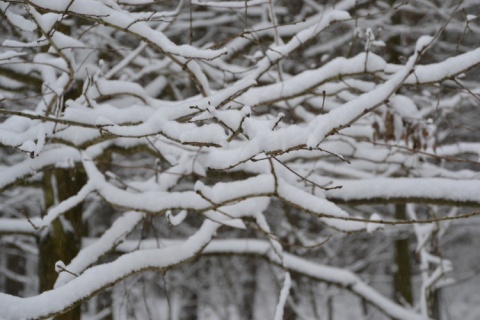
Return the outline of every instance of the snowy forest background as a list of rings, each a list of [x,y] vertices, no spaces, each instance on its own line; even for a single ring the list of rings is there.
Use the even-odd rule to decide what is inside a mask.
[[[296,0],[201,1],[97,0],[0,0],[0,319],[312,319],[331,320],[354,319],[480,319],[479,215],[480,97],[480,0],[342,1]]]

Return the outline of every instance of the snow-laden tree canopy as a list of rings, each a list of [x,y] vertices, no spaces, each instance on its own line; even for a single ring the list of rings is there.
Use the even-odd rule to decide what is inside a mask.
[[[301,307],[302,294],[294,291],[302,277],[347,289],[390,318],[412,320],[432,317],[429,301],[436,286],[452,268],[449,262],[438,257],[427,244],[451,220],[472,218],[476,212],[460,213],[457,206],[479,206],[480,181],[478,177],[479,135],[465,129],[476,124],[469,112],[479,104],[480,94],[478,67],[480,63],[478,1],[323,1],[293,1],[251,0],[247,1],[47,0],[0,1],[0,100],[1,188],[0,233],[3,243],[38,258],[40,280],[20,297],[0,293],[0,317],[7,319],[39,319],[60,315],[130,276],[154,270],[165,274],[201,257],[241,256],[262,258],[275,268],[280,283],[270,308],[274,319],[282,319],[287,308],[300,319],[309,318],[310,311]],[[349,234],[379,234],[389,239],[400,231],[415,235],[423,282],[416,301],[402,304],[355,274],[356,269],[325,261],[312,244],[325,245]],[[404,215],[393,215],[378,208],[393,204],[406,208]],[[173,301],[166,308],[173,320]],[[23,275],[16,275],[17,282],[27,283]],[[218,306],[222,313],[230,307]]]

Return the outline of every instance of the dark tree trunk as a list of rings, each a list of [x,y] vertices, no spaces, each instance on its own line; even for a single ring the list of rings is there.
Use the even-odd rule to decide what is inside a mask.
[[[394,299],[401,304],[406,302],[412,305],[413,303],[413,297],[411,281],[412,274],[411,261],[409,249],[409,239],[408,238],[400,239],[395,241],[395,260],[396,270],[394,274],[394,292],[395,290]],[[401,220],[406,219],[406,208],[405,204],[399,204],[395,206],[395,218]]]
[[[26,274],[26,259],[23,255],[21,250],[20,250],[14,245],[6,243],[5,247],[6,251],[6,269],[14,273],[22,276]],[[24,287],[23,283],[19,282],[12,278],[6,277],[5,281],[5,285],[6,293],[17,296],[24,296]]]
[[[430,292],[429,299],[429,314],[432,318],[437,320],[441,320],[442,316],[441,311],[441,288],[436,288],[432,287]],[[438,230],[435,230],[432,235],[432,251],[435,256],[441,257],[442,255],[440,249]]]
[[[39,249],[39,277],[40,293],[52,289],[58,275],[55,270],[55,263],[60,260],[67,264],[76,256],[80,249],[81,243],[81,236],[83,232],[82,219],[82,204],[68,211],[61,217],[57,219],[50,225],[49,229],[42,233],[38,241]],[[55,205],[55,199],[57,198],[59,202],[77,194],[86,181],[86,177],[84,173],[73,169],[54,169],[44,173],[44,189],[45,205],[47,209]],[[79,320],[81,315],[80,305],[62,315],[55,318],[61,320]]]
[[[243,314],[242,315],[244,319],[254,319],[254,300],[256,288],[256,282],[257,264],[256,266],[257,261],[253,260],[249,260],[245,262],[249,277],[248,278],[244,285],[245,290],[243,295],[242,304],[242,310]]]

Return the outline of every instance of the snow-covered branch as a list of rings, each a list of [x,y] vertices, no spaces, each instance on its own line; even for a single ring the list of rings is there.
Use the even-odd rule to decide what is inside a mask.
[[[93,318],[102,313],[96,295],[123,281],[144,285],[142,290],[131,290],[132,303],[111,313],[163,319],[190,312],[189,319],[213,312],[220,318],[254,319],[265,312],[264,318],[320,318],[318,306],[323,305],[332,319],[334,306],[347,300],[333,297],[325,287],[303,288],[306,277],[347,289],[395,319],[424,319],[433,314],[426,300],[450,265],[429,249],[428,244],[444,235],[442,228],[479,215],[477,210],[456,210],[455,206],[476,206],[480,203],[478,114],[480,57],[477,0],[442,5],[423,1],[393,4],[388,1],[362,2],[345,0],[323,5],[315,1],[180,1],[173,3],[145,0],[46,0],[0,1],[0,272],[0,302],[1,318],[50,318],[67,312],[77,319],[82,312]],[[349,265],[366,268],[362,272],[389,270],[394,250],[412,265],[408,241],[418,241],[423,275],[422,292],[392,301],[345,268]],[[277,288],[265,293],[266,274],[255,255],[275,265]],[[231,294],[224,294],[218,278],[235,274],[235,281],[227,280]],[[161,301],[169,314],[152,314],[149,305]],[[152,250],[142,250],[143,239],[161,239]],[[198,257],[199,264],[192,271],[182,265]],[[38,285],[26,287],[25,279],[38,276]],[[114,306],[117,293],[106,293]],[[82,240],[97,239],[82,249]],[[398,240],[398,233],[417,235]],[[364,307],[364,318],[376,318]],[[246,261],[231,263],[227,256]],[[88,306],[76,307],[89,298]],[[11,239],[22,234],[20,243]]]

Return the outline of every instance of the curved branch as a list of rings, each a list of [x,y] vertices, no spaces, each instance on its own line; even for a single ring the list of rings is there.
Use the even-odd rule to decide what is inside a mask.
[[[149,270],[163,271],[180,265],[198,256],[206,245],[211,241],[220,225],[206,220],[200,229],[192,236],[181,244],[156,250],[139,251],[122,256],[113,262],[90,268],[78,277],[58,288],[43,293],[37,296],[26,298],[22,298],[0,293],[0,310],[2,310],[2,318],[6,320],[29,319],[45,319],[59,315],[67,311],[104,289],[111,286],[133,274]]]
[[[368,285],[352,272],[344,269],[316,263],[292,254],[284,252],[282,257],[284,265],[288,270],[313,279],[335,285],[348,290],[367,301],[388,316],[396,319],[409,320],[424,320],[421,315],[390,300]],[[282,267],[282,261],[279,260],[277,254],[273,252],[271,244],[267,240],[249,239],[231,239],[223,240],[217,239],[210,242],[202,252],[202,256],[211,255],[247,255],[260,257],[265,259],[269,262]],[[138,242],[128,241],[117,246],[117,250],[121,252],[127,252],[134,250],[138,247]],[[146,240],[141,243],[140,248],[145,249],[156,247],[156,240]],[[162,239],[161,243],[169,247],[179,243],[179,240]]]

